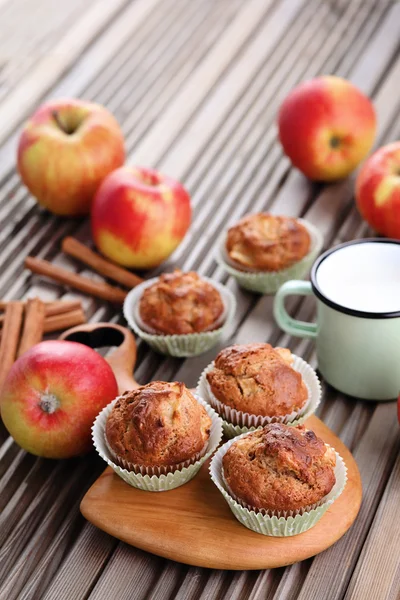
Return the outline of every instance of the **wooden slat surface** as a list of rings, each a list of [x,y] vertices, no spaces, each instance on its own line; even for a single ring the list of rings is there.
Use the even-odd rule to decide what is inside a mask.
[[[352,576],[345,598],[348,600],[359,597],[366,597],[370,594],[377,597],[381,595],[391,599],[399,598],[399,558],[396,552],[388,551],[388,549],[396,548],[397,541],[400,535],[400,521],[397,515],[400,490],[400,457],[398,456],[383,496],[372,527],[362,551],[362,555]],[[381,557],[380,562],[376,561],[376,555]]]
[[[314,344],[282,335],[272,320],[272,298],[254,296],[243,291],[216,266],[212,245],[223,229],[246,212],[267,209],[277,213],[305,216],[322,231],[326,246],[370,234],[353,205],[353,179],[330,186],[315,186],[290,167],[276,140],[275,115],[281,101],[297,82],[321,73],[335,73],[351,79],[373,98],[379,115],[379,145],[400,138],[400,97],[397,90],[400,76],[400,5],[389,0],[247,0],[125,0],[58,3],[54,0],[3,0],[0,4],[0,268],[0,297],[19,298],[39,294],[45,299],[82,297],[89,319],[124,322],[114,308],[30,276],[23,268],[24,255],[32,253],[91,277],[90,271],[60,253],[59,241],[69,233],[88,243],[88,222],[63,220],[41,212],[20,182],[15,170],[15,150],[22,121],[45,98],[76,95],[105,104],[118,118],[127,140],[128,162],[155,166],[183,180],[193,196],[194,220],[190,232],[169,261],[154,273],[177,266],[195,269],[226,284],[235,292],[239,307],[227,343],[257,341],[285,344],[315,365]],[[86,523],[78,511],[80,498],[105,465],[93,454],[81,461],[52,462],[34,458],[19,450],[0,423],[0,600],[29,599],[62,600],[132,598],[172,599],[333,600],[394,600],[400,597],[400,544],[396,510],[400,483],[398,424],[394,405],[356,402],[326,387],[319,415],[353,451],[358,462],[364,486],[364,499],[359,519],[342,540],[320,556],[285,569],[238,573],[208,570],[180,565],[145,553],[117,541]],[[154,378],[178,378],[193,386],[201,370],[215,355],[218,348],[194,360],[181,361],[156,355],[139,342],[137,376],[142,383]],[[312,298],[291,301],[291,311],[307,320],[315,318]]]

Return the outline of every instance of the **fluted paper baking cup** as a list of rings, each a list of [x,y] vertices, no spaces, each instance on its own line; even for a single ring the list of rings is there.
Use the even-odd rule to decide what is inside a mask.
[[[298,425],[302,423],[315,412],[320,402],[322,393],[320,382],[314,370],[306,361],[292,353],[293,359],[292,368],[300,373],[308,391],[308,398],[304,406],[298,411],[294,411],[284,416],[276,417],[269,417],[252,414],[237,410],[219,401],[212,392],[206,376],[214,367],[214,361],[207,366],[202,373],[199,380],[196,391],[198,395],[206,400],[216,411],[223,420],[223,427],[225,436],[231,438],[236,436],[259,428],[271,423],[278,422],[293,426]]]
[[[92,437],[95,449],[101,457],[114,471],[119,476],[127,483],[136,488],[147,491],[158,492],[171,490],[185,484],[195,476],[204,463],[218,447],[222,437],[222,425],[221,420],[217,414],[203,399],[196,395],[197,400],[206,410],[212,421],[209,440],[207,445],[206,452],[195,462],[171,472],[151,475],[128,470],[115,463],[107,446],[105,438],[105,427],[107,419],[112,409],[118,398],[114,400],[103,409],[96,418],[92,428]]]
[[[238,436],[244,433],[248,433],[256,430],[262,427],[246,427],[232,424],[224,419],[222,419],[222,424],[224,437],[230,439]]]
[[[220,240],[216,257],[218,264],[227,272],[236,279],[240,286],[248,290],[262,294],[275,294],[279,288],[287,281],[295,279],[303,279],[307,274],[323,246],[323,238],[320,232],[310,223],[303,219],[298,219],[307,229],[310,235],[311,241],[311,245],[310,250],[304,258],[287,268],[273,272],[257,271],[249,269],[245,270],[239,269],[231,260],[227,254],[225,246],[227,233],[225,231]]]
[[[325,501],[326,496],[314,503],[300,508],[294,511],[281,511],[262,509],[258,509],[257,507],[250,505],[239,498],[235,495],[229,486],[225,478],[224,470],[222,467],[222,478],[224,486],[229,495],[239,504],[243,507],[251,511],[272,517],[274,516],[287,518],[291,516],[294,517],[299,514],[301,515],[305,513],[313,510],[322,505]],[[324,445],[329,449],[330,447],[335,453],[337,456],[337,452],[331,447],[327,444]],[[336,478],[336,472],[335,474],[335,480]],[[336,456],[336,461],[338,460]]]
[[[105,443],[112,460],[118,465],[128,471],[133,471],[133,472],[151,476],[154,475],[159,476],[163,474],[165,475],[176,470],[180,470],[193,464],[202,458],[206,452],[208,447],[208,441],[205,445],[202,450],[183,462],[172,465],[151,466],[132,463],[120,457],[118,457],[109,444],[106,435],[104,434]]]
[[[223,470],[222,461],[223,457],[233,443],[248,434],[247,433],[229,441],[219,448],[211,462],[209,471],[212,480],[224,497],[237,520],[247,528],[264,535],[276,537],[282,537],[293,536],[304,532],[314,526],[343,491],[347,481],[347,468],[341,456],[336,452],[336,461],[335,472],[336,482],[331,491],[318,504],[299,511],[289,511],[275,514],[251,510],[235,500],[229,492],[223,477]]]
[[[138,308],[140,299],[143,293],[144,289],[158,281],[158,277],[148,280],[137,286],[129,292],[125,300],[123,308],[124,315],[129,325],[137,335],[147,343],[155,350],[160,353],[172,356],[181,357],[192,357],[203,353],[207,351],[217,344],[222,337],[226,334],[229,328],[236,310],[236,301],[235,297],[230,290],[218,282],[206,277],[201,277],[217,289],[221,296],[225,308],[224,313],[224,321],[222,325],[216,329],[199,333],[167,335],[163,334],[151,333],[145,330],[140,319]]]

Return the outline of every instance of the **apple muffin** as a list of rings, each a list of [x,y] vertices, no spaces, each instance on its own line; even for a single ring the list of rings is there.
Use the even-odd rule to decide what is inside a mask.
[[[188,334],[209,331],[219,328],[225,310],[223,301],[219,292],[214,286],[194,272],[185,273],[179,270],[170,273],[161,275],[157,281],[145,289],[139,303],[139,315],[144,325],[157,333],[170,335],[175,334]]]
[[[107,444],[115,457],[122,465],[179,467],[185,461],[196,461],[204,453],[210,436],[211,420],[205,409],[196,399],[183,383],[155,381],[126,393],[117,400],[110,413],[106,422],[105,433]]]
[[[223,404],[241,412],[268,417],[281,417],[302,409],[308,400],[308,391],[300,373],[292,368],[293,357],[289,349],[281,348],[273,348],[269,343],[254,343],[227,347],[220,352],[215,359],[213,368],[207,372],[206,377],[211,391],[215,398]]]
[[[246,435],[232,444],[222,459],[223,476],[231,494],[240,502],[256,510],[263,510],[271,512],[300,511],[320,502],[331,490],[336,482],[335,473],[336,453],[311,431],[302,426],[292,427],[278,423],[274,423]]]
[[[275,216],[268,213],[259,213],[246,216],[228,230],[226,241],[226,251],[229,258],[238,269],[250,269],[256,271],[278,271],[289,267],[304,258],[310,250],[311,240],[308,230],[301,222],[294,218],[283,216]]]

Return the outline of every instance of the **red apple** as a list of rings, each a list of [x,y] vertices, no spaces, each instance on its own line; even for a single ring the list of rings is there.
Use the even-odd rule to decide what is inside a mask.
[[[66,341],[44,341],[31,348],[15,362],[4,384],[0,398],[0,410],[4,425],[15,440],[21,447],[35,455],[50,458],[67,458],[85,453],[91,449],[91,427],[95,418],[102,408],[115,398],[118,394],[117,382],[110,366],[100,355],[90,348],[82,344]]]
[[[42,105],[27,122],[20,137],[18,151],[18,167],[22,180],[39,204],[56,214],[72,216],[88,214],[94,194],[104,177],[124,163],[125,155],[123,134],[117,122],[111,113],[100,105],[75,99],[61,99]]]
[[[397,402],[397,411],[398,421],[400,425],[400,394],[399,394]]]
[[[377,232],[391,238],[400,239],[400,142],[395,142],[379,149],[365,162],[358,176],[356,183],[356,203],[362,216]]]
[[[372,103],[357,87],[342,78],[333,76],[322,76],[300,84],[287,96],[280,109],[278,121],[279,137],[285,153],[294,165],[312,180],[331,181],[343,178],[350,174],[365,157],[373,146],[376,130],[376,116]]]
[[[188,230],[191,218],[190,196],[180,183],[153,170],[126,166],[111,173],[103,182],[96,193],[92,208],[92,234],[96,245],[103,254],[120,265],[141,269],[151,268],[160,264],[176,249]]]

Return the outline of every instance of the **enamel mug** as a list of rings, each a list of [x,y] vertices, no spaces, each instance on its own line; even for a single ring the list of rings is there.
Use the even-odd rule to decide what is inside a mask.
[[[352,241],[335,247],[322,254],[313,265],[311,273],[311,282],[299,281],[288,281],[277,291],[274,304],[274,315],[279,326],[286,332],[295,336],[315,339],[319,371],[327,382],[341,392],[359,398],[370,400],[393,400],[400,394],[400,241],[388,239],[373,238]],[[292,295],[315,295],[317,303],[317,323],[310,323],[299,321],[289,316],[284,305],[285,298]]]

